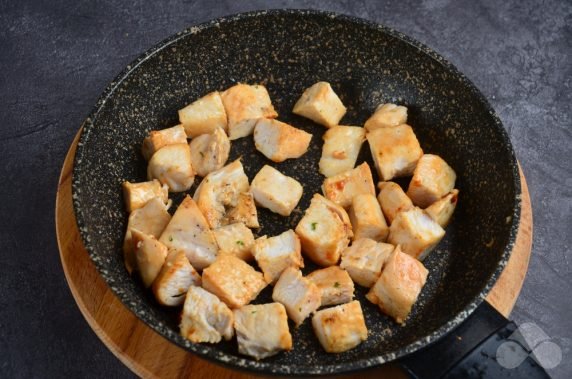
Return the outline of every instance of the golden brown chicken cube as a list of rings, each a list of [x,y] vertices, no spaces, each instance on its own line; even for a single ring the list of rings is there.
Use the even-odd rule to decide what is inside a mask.
[[[371,302],[378,305],[381,311],[395,319],[396,323],[403,324],[409,314],[421,291],[425,284],[428,272],[421,262],[414,258],[402,252],[398,245],[389,258],[378,280],[366,296]]]
[[[325,82],[318,82],[305,90],[294,106],[293,113],[297,114],[310,119],[317,123],[325,126],[329,128],[337,125],[346,112],[346,108],[343,104],[338,96],[334,91],[329,83]]]
[[[191,159],[193,168],[199,176],[203,177],[210,173],[223,167],[226,163],[228,159],[230,151],[230,142],[226,134],[222,128],[218,127],[212,133],[200,135],[192,139],[190,143]]]
[[[350,220],[345,210],[341,207],[330,201],[318,194],[314,194],[309,207],[295,229],[296,233],[299,237],[301,242],[303,253],[316,263],[323,266],[329,266],[337,264],[342,250],[348,246],[350,239],[353,235]]]
[[[269,159],[275,162],[282,162],[287,159],[293,159],[298,158],[304,154],[308,149],[313,134],[311,134],[280,121],[271,119],[259,119],[256,123],[254,131],[254,140],[256,149]]]
[[[341,261],[340,267],[346,270],[354,282],[364,287],[371,287],[379,277],[385,263],[394,249],[393,245],[384,243],[380,243],[367,238],[355,240],[352,245],[343,251]]]
[[[324,143],[322,150],[322,154],[319,163],[319,172],[327,177],[338,175],[354,168],[356,161],[362,145],[365,140],[365,136],[366,132],[364,128],[353,126],[334,126],[327,130],[323,137]]]
[[[272,104],[266,88],[262,85],[258,85],[237,84],[231,87],[222,93],[222,99],[228,119],[228,134],[231,141],[252,134],[255,125],[258,119],[265,118],[273,119],[278,116]]]
[[[196,189],[193,197],[202,213],[203,213],[211,228],[217,228],[228,224],[242,221],[235,218],[229,220],[228,215],[233,209],[239,206],[239,198],[241,193],[249,191],[249,182],[240,160],[236,160],[231,163],[218,170],[211,172],[204,178]]]
[[[236,331],[239,353],[253,357],[258,360],[278,354],[279,352],[292,349],[292,337],[289,330],[287,313],[283,305],[275,302],[266,304],[256,305],[247,305],[238,309],[234,310],[234,326]]]
[[[378,241],[386,241],[389,231],[387,224],[375,195],[369,194],[359,194],[354,197],[348,214],[351,222],[354,235],[353,239],[368,238]]]
[[[291,177],[285,175],[271,166],[265,165],[256,175],[252,181],[250,189],[257,204],[283,216],[289,216],[297,205],[303,193],[303,187],[298,181]]]
[[[190,263],[183,252],[179,251],[171,251],[167,256],[162,268],[152,285],[152,289],[156,299],[161,305],[168,306],[176,306],[182,304],[185,299],[185,295],[190,286],[201,286],[201,280],[200,276]]]
[[[251,251],[255,241],[252,231],[242,222],[226,225],[213,230],[215,238],[219,247],[219,252],[233,255],[245,261],[252,260],[253,256]]]
[[[197,205],[188,194],[181,203],[163,232],[159,239],[170,251],[180,251],[184,253],[192,266],[200,270],[213,263],[217,255],[218,249],[214,235],[207,222]]]
[[[275,283],[286,268],[291,267],[298,269],[305,266],[301,253],[301,249],[300,240],[293,230],[289,230],[279,235],[272,237],[262,236],[255,241],[252,252],[258,264],[264,275],[265,280],[269,283]]]
[[[376,109],[375,113],[365,122],[364,126],[367,130],[371,131],[377,129],[397,126],[403,124],[407,123],[407,108],[403,106],[399,106],[391,103],[385,104],[380,104]]]
[[[144,233],[158,238],[161,234],[169,222],[171,218],[163,201],[160,197],[155,197],[150,200],[142,207],[135,210],[129,215],[128,223],[123,245],[124,261],[127,270],[130,274],[136,269],[137,265],[135,255],[135,249],[132,238],[132,229],[136,229]]]
[[[354,284],[351,278],[347,272],[338,266],[331,266],[326,268],[314,271],[307,276],[321,291],[321,306],[336,305],[346,303],[351,301],[354,295]]]
[[[237,197],[237,205],[229,209],[226,215],[222,220],[222,224],[244,223],[248,228],[258,228],[260,227],[258,219],[258,215],[253,195],[251,192],[240,192]]]
[[[189,190],[193,184],[194,180],[195,172],[192,166],[191,155],[189,145],[186,143],[166,145],[153,154],[148,164],[147,171],[148,180],[157,179],[163,184],[166,184],[171,192],[183,192]]]
[[[131,229],[138,271],[145,287],[149,288],[159,273],[165,261],[167,254],[167,247],[158,241],[154,236],[146,234],[136,229]]]
[[[372,156],[380,178],[385,181],[391,180],[393,178],[407,176],[412,174],[423,152],[411,126],[403,124],[394,127],[378,129],[368,132],[366,136],[369,143]]]
[[[202,286],[208,291],[216,295],[231,308],[239,308],[249,303],[256,298],[261,291],[268,285],[264,279],[263,274],[257,271],[251,266],[242,260],[230,254],[219,254],[215,262],[202,271]]]
[[[444,236],[445,232],[441,226],[422,210],[416,207],[410,210],[402,212],[397,215],[390,227],[388,242],[395,245],[400,245],[403,252],[417,259],[422,260],[428,255]]]
[[[431,154],[425,154],[419,160],[408,188],[407,194],[411,199],[414,204],[422,208],[426,208],[453,190],[455,185],[456,175],[452,168],[439,156]]]
[[[123,182],[122,186],[125,205],[128,212],[132,212],[132,211],[142,207],[150,200],[155,197],[159,197],[166,205],[168,202],[168,188],[166,185],[162,185],[156,178],[155,180],[137,183],[132,183],[128,181]]]
[[[177,144],[187,144],[187,136],[184,128],[181,124],[173,127],[161,130],[151,131],[148,136],[144,140],[142,146],[142,155],[147,160],[151,159],[154,153],[166,145]]]
[[[229,340],[233,337],[234,333],[233,322],[234,324],[234,316],[232,311],[221,301],[213,294],[198,286],[190,286],[187,292],[181,317],[180,328],[181,335],[185,338],[196,343],[204,342],[211,343],[221,342],[222,338]]]
[[[190,138],[205,134],[209,134],[218,128],[222,128],[225,132],[227,129],[227,117],[219,91],[214,91],[197,100],[178,111],[180,122],[183,126],[187,136]]]
[[[375,196],[375,188],[370,168],[368,164],[365,162],[353,169],[337,175],[325,179],[322,188],[325,197],[344,208],[347,209],[351,206],[353,197],[362,194],[370,194]]]
[[[397,183],[391,182],[381,182],[377,184],[380,192],[377,198],[383,212],[389,224],[391,224],[399,212],[406,211],[415,208],[411,200]]]
[[[329,353],[340,353],[352,349],[368,338],[368,332],[361,306],[358,300],[349,303],[336,306],[318,311],[312,318],[312,323],[314,331],[324,350]]]
[[[319,308],[321,303],[321,293],[319,289],[313,282],[308,279],[303,277],[301,271],[292,267],[287,267],[282,273],[274,287],[272,295],[272,299],[277,302],[283,304],[286,309],[288,315],[294,322],[298,327],[308,316]]]
[[[447,226],[453,214],[457,204],[458,200],[459,190],[453,189],[451,192],[435,202],[432,205],[425,209],[425,212],[443,228]]]

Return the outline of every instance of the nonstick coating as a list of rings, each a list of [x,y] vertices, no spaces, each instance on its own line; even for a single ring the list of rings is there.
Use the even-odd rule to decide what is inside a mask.
[[[426,47],[393,30],[359,19],[322,12],[289,10],[256,12],[220,19],[187,29],[153,48],[124,70],[103,94],[85,124],[77,150],[73,175],[73,201],[82,239],[98,270],[114,292],[140,319],[169,340],[201,356],[229,366],[267,373],[290,374],[324,374],[345,372],[377,365],[414,351],[437,339],[464,320],[484,298],[506,263],[515,238],[520,211],[520,185],[517,166],[510,142],[499,120],[478,90],[450,64]],[[406,105],[409,110],[408,124],[412,125],[425,152],[441,155],[456,171],[460,198],[456,213],[444,239],[424,262],[429,271],[428,281],[406,324],[399,327],[364,298],[365,289],[358,287],[355,295],[361,302],[369,331],[368,339],[356,348],[342,354],[326,354],[314,336],[309,320],[297,329],[291,324],[294,344],[293,350],[259,362],[238,354],[236,341],[211,345],[190,343],[178,335],[178,313],[158,305],[138,281],[129,276],[124,268],[121,249],[127,218],[121,195],[122,181],[145,181],[146,164],[139,152],[142,140],[149,131],[177,125],[177,110],[208,92],[227,88],[238,82],[266,84],[279,119],[314,134],[310,149],[302,158],[275,164],[256,151],[251,136],[233,141],[230,160],[241,158],[250,181],[264,164],[269,164],[304,184],[304,196],[289,219],[259,208],[261,228],[255,235],[275,235],[296,226],[313,194],[320,191],[323,178],[317,171],[325,128],[292,113],[291,108],[304,89],[317,81],[329,81],[349,110],[341,123],[347,125],[362,125],[379,103],[390,102]],[[373,167],[366,142],[357,162],[367,161]],[[254,302],[263,303],[271,301],[271,286]],[[305,274],[317,268],[306,259]],[[184,195],[178,194],[173,197],[177,205]]]

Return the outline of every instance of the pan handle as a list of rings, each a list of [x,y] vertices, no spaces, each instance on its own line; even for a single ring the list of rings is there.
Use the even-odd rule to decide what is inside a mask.
[[[532,349],[520,333],[516,324],[503,316],[487,302],[483,301],[481,305],[459,326],[434,343],[422,349],[399,360],[399,362],[413,379],[454,378],[528,378],[533,379],[550,378],[546,371],[533,358]]]

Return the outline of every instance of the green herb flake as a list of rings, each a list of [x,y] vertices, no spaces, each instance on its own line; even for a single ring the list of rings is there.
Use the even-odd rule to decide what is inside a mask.
[[[254,314],[258,311],[254,310],[250,312],[252,313],[250,314]]]
[[[318,223],[317,222],[313,222],[312,224],[311,222],[311,230],[314,231],[315,231]]]
[[[335,288],[339,288],[340,287],[340,283],[339,282],[335,282],[333,286]]]
[[[236,244],[240,246],[244,246],[245,245],[243,241],[242,240],[238,240],[237,239]]]
[[[173,237],[171,236],[169,236],[169,241],[172,242],[173,241]]]

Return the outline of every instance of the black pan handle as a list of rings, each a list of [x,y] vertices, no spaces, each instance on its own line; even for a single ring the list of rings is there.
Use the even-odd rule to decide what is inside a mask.
[[[484,300],[481,305],[458,327],[436,342],[422,349],[399,360],[399,362],[413,379],[456,378],[527,378],[531,379],[550,378],[546,371],[532,358],[532,351],[518,334],[516,324],[508,320]],[[497,353],[501,354],[497,360]],[[504,345],[499,351],[499,346]]]

